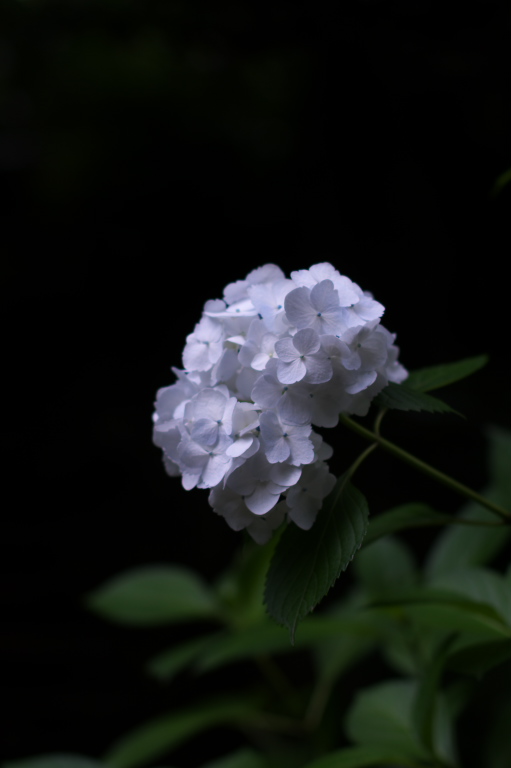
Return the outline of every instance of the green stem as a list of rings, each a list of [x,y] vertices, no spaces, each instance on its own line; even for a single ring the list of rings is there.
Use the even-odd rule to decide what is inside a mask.
[[[456,480],[424,462],[393,443],[364,427],[341,413],[340,421],[348,427],[373,443],[377,444],[398,458],[445,485],[462,495],[477,502],[511,524],[511,513],[510,513]]]

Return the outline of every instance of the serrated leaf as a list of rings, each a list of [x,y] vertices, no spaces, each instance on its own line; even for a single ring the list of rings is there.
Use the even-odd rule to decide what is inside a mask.
[[[94,611],[115,622],[132,625],[157,625],[184,621],[214,618],[220,611],[213,596],[199,578],[193,572],[181,567],[161,565],[155,565],[135,569],[114,577],[87,597],[87,604]]]
[[[269,614],[279,623],[288,627],[293,645],[297,625],[324,597],[359,549],[367,530],[369,512],[365,498],[350,482],[347,475],[343,475],[327,498],[311,530],[305,532],[292,524],[284,531],[271,563],[266,584],[265,599]]]
[[[426,504],[418,503],[408,503],[392,509],[371,518],[369,524],[368,531],[362,546],[365,548],[383,536],[403,530],[421,527],[443,526],[454,521],[454,516],[438,512]]]
[[[423,392],[431,391],[452,384],[469,376],[486,365],[488,361],[488,355],[481,355],[464,359],[456,362],[429,367],[410,372],[409,376],[406,380],[406,386],[411,389]]]
[[[266,762],[260,754],[251,749],[241,749],[235,752],[217,759],[200,767],[202,768],[264,768]]]
[[[73,754],[65,754],[55,753],[28,758],[5,763],[2,764],[2,768],[102,768],[102,764],[99,762],[90,758]]]
[[[400,680],[391,680],[359,691],[346,719],[346,730],[349,737],[360,745],[376,747],[382,750],[394,751],[407,756],[411,762],[427,758],[428,753],[420,743],[416,735],[412,720],[412,708],[417,692],[416,681]]]
[[[217,725],[233,725],[248,720],[256,708],[253,702],[239,696],[235,698],[214,700],[204,705],[198,705],[190,709],[170,712],[166,715],[146,723],[121,738],[103,758],[107,768],[139,768],[166,754],[197,734]]]
[[[450,406],[441,400],[425,393],[411,388],[404,384],[397,384],[390,382],[379,394],[374,401],[377,406],[383,408],[407,411],[423,411],[432,413],[436,412],[441,413],[458,413]]]
[[[381,768],[384,766],[409,768],[416,768],[417,763],[407,755],[391,750],[369,746],[359,746],[338,750],[306,764],[305,768],[370,768],[374,766]]]

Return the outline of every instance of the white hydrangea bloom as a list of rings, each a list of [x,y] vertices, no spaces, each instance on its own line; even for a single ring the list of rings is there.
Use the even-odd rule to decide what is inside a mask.
[[[235,530],[245,529],[257,543],[265,543],[286,518],[307,531],[312,526],[324,499],[336,483],[326,463],[333,451],[312,427],[334,427],[341,413],[365,415],[373,398],[391,381],[399,383],[409,375],[398,360],[395,336],[380,324],[384,307],[329,263],[319,263],[306,270],[294,271],[288,279],[277,265],[267,264],[225,287],[222,299],[208,300],[193,332],[186,337],[183,359],[184,370],[172,369],[178,380],[158,391],[153,416],[153,442],[162,449],[165,469],[172,476],[180,475],[184,489],[209,488],[209,504]]]

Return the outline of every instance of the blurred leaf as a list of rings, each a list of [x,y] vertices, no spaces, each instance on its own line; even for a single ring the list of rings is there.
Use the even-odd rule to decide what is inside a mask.
[[[423,392],[434,390],[446,386],[469,376],[486,365],[488,362],[488,355],[482,355],[474,357],[468,358],[452,363],[429,367],[410,372],[409,376],[406,380],[406,387]]]
[[[354,561],[353,568],[361,584],[367,591],[370,598],[380,598],[389,595],[394,595],[398,592],[413,587],[417,581],[418,575],[413,556],[405,544],[394,537],[388,536],[375,542],[371,547],[363,548]]]
[[[291,649],[287,633],[279,626],[269,623],[234,632],[227,633],[208,645],[198,658],[197,668],[201,673],[229,663],[266,654],[288,653]],[[337,638],[348,634],[359,639],[374,636],[374,628],[368,615],[352,615],[344,617],[328,617],[324,616],[310,617],[301,625],[300,634],[296,641],[296,647],[308,647],[316,644],[327,638]]]
[[[426,562],[426,572],[430,578],[469,566],[479,566],[491,561],[508,542],[511,535],[511,526],[478,527],[475,535],[474,526],[466,525],[456,525],[442,532],[432,547]],[[491,482],[483,493],[485,497],[511,511],[511,436],[511,431],[493,427],[487,430],[487,436],[489,443],[489,467]],[[468,520],[477,520],[495,522],[497,516],[473,501],[464,506],[461,517]]]
[[[362,545],[363,549],[373,542],[387,534],[417,527],[440,526],[451,523],[454,519],[452,515],[441,513],[422,503],[405,504],[373,517],[370,520],[367,534]]]
[[[436,628],[452,632],[470,632],[482,638],[495,639],[501,639],[510,637],[510,630],[500,620],[496,613],[484,605],[447,597],[441,600],[410,603],[401,601],[401,606],[406,616],[421,626]]]
[[[358,589],[342,602],[332,608],[324,617],[333,620],[349,621],[352,617],[367,622],[367,634],[341,630],[330,637],[323,638],[314,644],[314,657],[319,681],[329,689],[340,675],[348,669],[352,669],[357,662],[373,650],[380,641],[380,616],[372,612],[365,611],[361,613],[367,602],[365,594]],[[307,628],[310,619],[302,625]],[[297,646],[301,641],[301,632]]]
[[[305,768],[369,768],[374,765],[380,768],[383,766],[410,768],[416,768],[417,763],[414,759],[410,759],[408,755],[394,750],[390,750],[374,746],[359,746],[338,750],[306,764]]]
[[[251,749],[241,749],[235,752],[203,765],[201,768],[264,768],[267,764],[261,755]]]
[[[359,691],[346,719],[346,730],[349,737],[356,743],[373,747],[407,756],[410,762],[427,758],[428,754],[417,738],[412,721],[412,713],[413,703],[417,693],[417,686],[414,681],[402,680],[392,680]]]
[[[266,544],[262,546],[252,542],[246,543],[235,559],[234,564],[220,579],[216,587],[217,594],[230,616],[231,623],[237,627],[249,626],[260,621],[266,617],[263,598],[266,578],[270,562],[281,534],[282,530],[275,533],[271,540]]]
[[[169,682],[174,676],[194,662],[202,651],[211,644],[214,645],[217,638],[224,637],[224,632],[216,632],[194,639],[188,640],[184,644],[169,649],[161,653],[149,660],[146,665],[146,669],[151,676],[162,681]]]
[[[483,568],[472,567],[450,572],[431,580],[430,585],[433,589],[439,589],[464,596],[477,603],[486,605],[494,609],[504,623],[511,627],[511,592],[507,580],[499,573]]]
[[[175,622],[213,618],[219,615],[219,609],[213,596],[194,573],[181,567],[161,565],[151,565],[126,572],[113,578],[87,597],[87,604],[95,612],[113,621],[125,624],[140,625],[156,625]]]
[[[426,575],[430,578],[436,577],[464,567],[482,565],[491,561],[506,544],[511,536],[511,526],[477,526],[458,524],[454,524],[440,533],[430,550],[426,560],[425,569]],[[464,506],[460,519],[486,521],[490,523],[495,522],[497,516],[473,501]],[[483,494],[488,499],[497,503],[497,494],[487,489]]]
[[[435,739],[439,713],[444,719],[448,719],[448,711],[444,708],[442,712],[438,706],[441,682],[446,660],[454,639],[454,635],[450,635],[441,645],[434,657],[423,672],[419,684],[412,711],[413,722],[422,743],[429,752],[437,756],[450,758],[451,755],[440,755],[440,746]],[[452,722],[442,722],[442,730],[444,734],[452,729]]]
[[[102,768],[103,764],[95,760],[83,756],[71,754],[59,754],[57,753],[28,758],[10,762],[2,763],[2,768]]]
[[[406,411],[419,411],[445,413],[449,412],[453,413],[457,413],[452,407],[440,400],[427,394],[409,387],[405,384],[397,384],[390,382],[379,394],[374,401],[377,406],[381,408],[394,409]]]
[[[234,725],[249,720],[256,709],[255,703],[239,696],[226,698],[211,701],[207,704],[194,706],[190,709],[171,712],[155,720],[146,723],[121,738],[103,758],[108,768],[137,768],[165,755],[190,738],[216,725]]]
[[[346,473],[339,478],[333,490],[326,499],[314,525],[311,530],[303,531],[294,525],[287,528],[281,537],[270,566],[266,587],[265,598],[268,611],[277,622],[288,627],[293,645],[297,625],[324,597],[359,549],[367,530],[369,512],[365,498],[350,482]]]
[[[480,643],[473,643],[450,654],[446,662],[448,669],[462,674],[471,675],[477,678],[481,678],[486,672],[511,658],[511,638],[506,640],[497,640]]]

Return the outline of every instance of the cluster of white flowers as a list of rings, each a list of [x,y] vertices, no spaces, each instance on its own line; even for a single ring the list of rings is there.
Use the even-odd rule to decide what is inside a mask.
[[[325,462],[333,451],[311,427],[335,427],[340,413],[365,415],[374,396],[390,381],[401,382],[408,374],[399,363],[395,337],[379,323],[385,308],[327,262],[294,272],[288,280],[280,268],[271,263],[254,270],[244,279],[226,286],[223,299],[206,302],[201,319],[187,338],[183,354],[183,370],[173,369],[178,381],[158,391],[154,416],[154,442],[163,449],[165,466],[169,475],[181,475],[184,489],[208,488],[210,505],[235,530],[246,529],[257,542],[265,543],[285,518],[308,530],[335,481]]]

